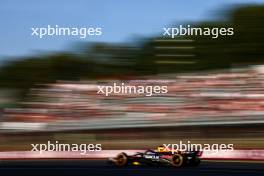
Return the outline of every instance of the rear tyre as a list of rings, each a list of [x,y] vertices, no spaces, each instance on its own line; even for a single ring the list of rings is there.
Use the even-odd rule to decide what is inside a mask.
[[[172,166],[177,167],[183,167],[186,163],[186,159],[183,155],[179,154],[175,154],[172,156],[172,160],[171,163],[172,161]]]

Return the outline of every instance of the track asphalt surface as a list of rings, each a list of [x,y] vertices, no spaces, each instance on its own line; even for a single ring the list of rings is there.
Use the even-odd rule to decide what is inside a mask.
[[[196,176],[200,175],[203,176],[207,175],[214,176],[264,176],[264,163],[226,162],[202,161],[201,165],[197,167],[171,168],[173,167],[154,167],[139,166],[117,167],[109,165],[105,160],[79,160],[74,160],[15,160],[10,160],[0,161],[0,175],[7,176],[11,175],[26,176],[56,176],[60,175],[67,176],[75,176],[79,175],[88,176],[111,175],[116,176],[120,175],[121,176],[169,176],[175,175],[180,176]]]

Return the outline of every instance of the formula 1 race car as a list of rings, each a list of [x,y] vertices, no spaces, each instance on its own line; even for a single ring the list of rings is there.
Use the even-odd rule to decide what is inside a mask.
[[[199,155],[200,157],[200,152],[194,151],[189,151],[181,152],[179,151],[175,152],[167,151],[161,151],[147,150],[144,152],[137,152],[136,154],[128,156],[125,152],[119,154],[115,157],[113,158],[109,158],[109,162],[117,166],[136,165],[155,165],[179,167],[188,166],[186,165],[193,166],[197,166],[200,164],[200,160]]]

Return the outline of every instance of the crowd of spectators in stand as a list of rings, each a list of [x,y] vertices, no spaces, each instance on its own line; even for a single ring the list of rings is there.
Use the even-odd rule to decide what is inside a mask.
[[[159,76],[155,76],[146,78],[142,77],[137,80],[126,80],[129,85],[134,85],[145,80],[145,86],[152,83],[168,86],[168,94],[154,95],[150,97],[143,96],[121,95],[110,96],[98,95],[97,89],[98,82],[94,81],[59,82],[49,85],[45,88],[31,89],[31,95],[33,98],[26,102],[21,102],[22,108],[13,108],[4,110],[4,121],[14,121],[45,122],[77,120],[120,117],[125,119],[129,113],[139,114],[142,119],[147,118],[157,122],[160,120],[183,121],[210,120],[231,120],[235,118],[243,120],[244,119],[260,118],[264,113],[264,75],[252,69],[248,68],[246,69],[239,69],[209,73],[170,75],[165,76],[166,80]],[[115,82],[121,82],[125,80],[115,80]],[[107,84],[108,80],[100,81]]]

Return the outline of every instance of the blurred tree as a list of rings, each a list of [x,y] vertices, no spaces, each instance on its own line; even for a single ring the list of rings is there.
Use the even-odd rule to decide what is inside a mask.
[[[145,47],[147,50],[148,55],[140,59],[146,58],[138,63],[143,63],[145,68],[156,68],[157,72],[169,73],[182,72],[227,68],[234,66],[243,66],[251,64],[264,64],[264,43],[263,41],[264,37],[263,33],[264,29],[264,6],[245,6],[233,10],[229,12],[224,12],[229,14],[228,18],[224,21],[206,22],[199,22],[201,23],[190,25],[194,27],[208,28],[219,27],[217,28],[226,27],[226,28],[230,27],[234,28],[234,36],[220,36],[216,39],[213,39],[212,36],[192,36],[178,37],[175,39],[186,39],[195,41],[193,42],[171,42],[172,39],[168,38],[156,38],[152,39],[152,42],[147,42]],[[162,39],[162,42],[154,42],[159,40]],[[194,49],[186,50],[189,47]],[[189,55],[194,57],[184,57]],[[163,48],[164,48],[159,50],[155,48]],[[172,49],[173,47],[178,49]],[[186,49],[179,49],[184,48]]]

